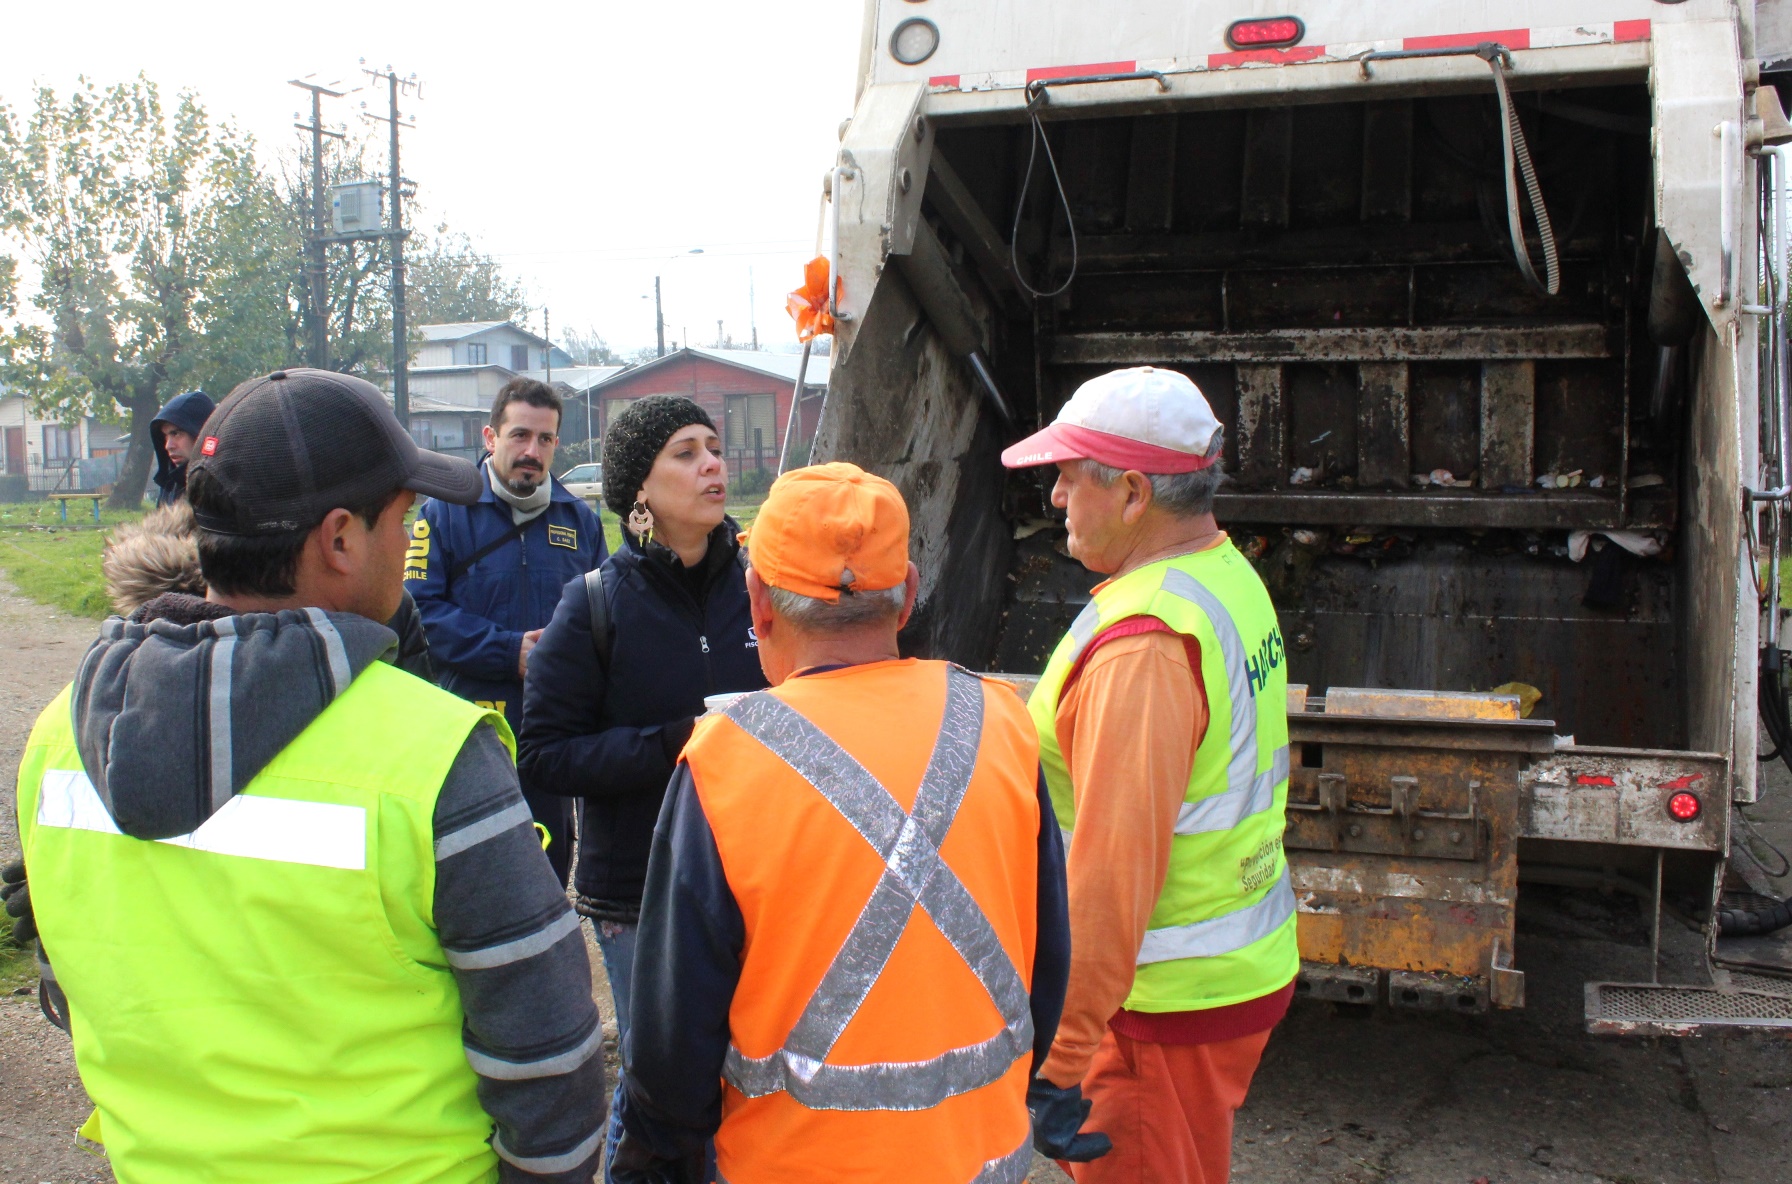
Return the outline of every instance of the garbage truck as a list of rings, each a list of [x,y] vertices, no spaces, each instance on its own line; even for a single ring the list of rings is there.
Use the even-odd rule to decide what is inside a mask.
[[[1286,849],[1298,902],[1302,994],[1344,1003],[1469,1012],[1524,1005],[1514,916],[1524,886],[1635,897],[1657,968],[1646,981],[1588,983],[1585,1022],[1596,1033],[1688,1034],[1733,1027],[1792,1027],[1792,941],[1770,931],[1731,851],[1740,806],[1760,794],[1760,754],[1791,753],[1779,576],[1788,475],[1788,156],[1791,137],[1775,81],[1792,53],[1792,13],[1767,0],[1412,0],[1396,5],[1277,0],[866,0],[856,102],[824,184],[833,369],[811,456],[855,461],[896,481],[908,500],[922,585],[906,649],[1027,681],[1089,598],[1093,578],[1069,557],[1046,471],[1004,471],[999,449],[1050,420],[1080,382],[1115,366],[1168,366],[1195,380],[1227,427],[1219,520],[1260,571],[1276,603],[1291,677]],[[1663,916],[1690,918],[1704,942],[1702,973],[1661,981]]]

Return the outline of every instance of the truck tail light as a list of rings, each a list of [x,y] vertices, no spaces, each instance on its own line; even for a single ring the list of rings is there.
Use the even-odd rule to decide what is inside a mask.
[[[1290,16],[1235,21],[1227,30],[1226,41],[1235,50],[1288,47],[1298,44],[1304,36],[1304,24],[1300,19]]]
[[[1702,809],[1701,801],[1695,794],[1681,790],[1671,795],[1667,803],[1668,812],[1676,820],[1682,822],[1693,822],[1700,816]]]

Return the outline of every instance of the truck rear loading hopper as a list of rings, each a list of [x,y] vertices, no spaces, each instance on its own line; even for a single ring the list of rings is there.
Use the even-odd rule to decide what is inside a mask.
[[[1778,612],[1772,558],[1783,413],[1783,287],[1786,236],[1755,110],[1754,13],[1712,0],[1509,4],[1514,29],[1475,31],[1458,3],[1415,3],[1386,38],[1348,27],[1381,9],[1298,3],[1303,44],[1260,53],[1207,43],[1227,27],[1215,4],[1163,5],[1162,21],[1103,22],[1089,5],[1053,7],[1041,33],[993,0],[870,1],[861,92],[829,180],[839,319],[830,387],[812,455],[860,462],[899,483],[910,503],[924,588],[905,641],[910,651],[1004,672],[1035,672],[1088,597],[1091,578],[1069,558],[1041,474],[1002,471],[1000,446],[1049,418],[1083,379],[1117,365],[1169,365],[1195,379],[1229,428],[1219,519],[1257,565],[1277,602],[1292,680],[1314,690],[1292,708],[1288,848],[1300,903],[1304,990],[1328,998],[1458,1010],[1523,1004],[1513,924],[1521,880],[1635,891],[1659,927],[1664,896],[1710,914],[1724,879],[1732,803],[1755,800],[1757,655]],[[1749,990],[1704,992],[1694,1026],[1792,1022],[1791,955],[1755,952]],[[1589,997],[1589,1023],[1601,1030],[1684,1031],[1683,1005],[1640,985]],[[1543,697],[1529,720],[1501,684],[1534,685]],[[1526,192],[1525,153],[1551,225],[1545,236]]]

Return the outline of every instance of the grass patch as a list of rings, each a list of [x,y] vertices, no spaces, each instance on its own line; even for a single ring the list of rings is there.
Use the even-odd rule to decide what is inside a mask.
[[[0,568],[24,596],[74,615],[102,619],[111,613],[100,567],[101,554],[110,529],[141,518],[141,512],[104,511],[100,527],[92,524],[90,516],[82,523],[73,509],[70,524],[63,525],[55,503],[0,503]]]
[[[30,950],[21,948],[11,940],[12,920],[0,912],[0,993],[9,995],[18,987],[36,983],[37,973],[35,958]]]

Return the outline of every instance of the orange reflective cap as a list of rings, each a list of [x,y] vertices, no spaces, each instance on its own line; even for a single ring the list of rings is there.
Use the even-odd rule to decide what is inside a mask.
[[[828,291],[829,269],[827,258],[818,255],[804,266],[804,285],[787,296],[787,310],[795,322],[799,342],[807,343],[817,336],[833,335],[835,327],[834,320],[828,310]]]
[[[836,604],[842,591],[879,591],[904,583],[908,566],[909,516],[901,494],[892,483],[849,463],[837,462],[794,470],[776,479],[752,526],[739,536],[760,579],[767,585]]]

